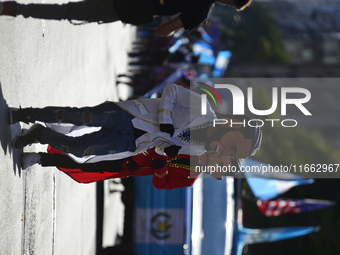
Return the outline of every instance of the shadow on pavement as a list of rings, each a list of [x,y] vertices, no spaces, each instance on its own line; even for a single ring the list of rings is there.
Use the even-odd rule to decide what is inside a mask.
[[[133,255],[132,242],[133,230],[133,226],[134,200],[133,178],[123,178],[120,182],[124,185],[125,189],[122,193],[122,201],[125,207],[124,216],[124,228],[123,237],[117,236],[115,241],[120,244],[113,246],[104,248],[104,250],[102,246],[103,230],[103,217],[104,195],[104,187],[103,182],[97,182],[97,234],[96,255]]]
[[[104,182],[99,180],[96,184],[96,232],[96,255],[101,255],[102,253],[102,247],[103,229],[103,224],[104,196]]]
[[[5,155],[10,154],[12,154],[14,174],[18,173],[19,177],[21,174],[21,169],[20,171],[21,163],[21,157],[22,151],[20,150],[12,150],[11,144],[12,138],[13,138],[11,134],[15,134],[19,133],[21,129],[19,124],[11,125],[9,125],[8,118],[8,108],[9,108],[5,99],[3,95],[1,83],[0,84],[0,114],[1,118],[0,125],[0,143]]]

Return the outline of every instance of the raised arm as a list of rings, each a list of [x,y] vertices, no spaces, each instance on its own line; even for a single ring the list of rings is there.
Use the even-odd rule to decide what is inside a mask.
[[[178,90],[177,85],[173,84],[168,84],[164,89],[161,98],[158,113],[158,117],[159,123],[160,125],[165,124],[173,124],[172,116],[172,112],[174,107],[177,100],[177,96]]]
[[[172,113],[176,105],[181,105],[181,107],[183,107],[190,108],[190,104],[192,99],[191,94],[193,93],[188,89],[183,87],[172,83],[173,84],[169,84],[164,88],[162,96],[160,101],[158,115],[159,124],[173,124],[172,115]]]

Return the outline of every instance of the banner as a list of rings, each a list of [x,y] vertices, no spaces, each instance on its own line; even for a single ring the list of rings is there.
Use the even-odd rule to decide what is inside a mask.
[[[191,227],[191,215],[186,215],[190,212],[187,208],[187,204],[188,197],[192,189],[188,188],[180,188],[172,190],[159,190],[152,186],[152,176],[140,176],[134,180],[135,197],[134,230],[134,255],[156,255],[183,254],[183,246],[189,242],[186,236],[187,232]]]
[[[297,213],[311,211],[326,208],[335,204],[335,203],[331,201],[311,199],[278,199],[276,200],[258,200],[257,205],[262,214],[269,217],[278,216],[283,214],[292,213]]]
[[[300,185],[304,185],[313,183],[314,181],[311,179],[291,180],[293,181],[287,180],[281,180],[262,178],[248,178],[247,181],[255,197],[261,199],[265,200],[274,198],[284,193],[289,190],[293,187]]]
[[[230,255],[242,255],[243,248],[246,244],[263,243],[279,241],[297,237],[309,234],[317,231],[320,227],[284,227],[280,228],[258,229],[253,229],[245,228],[239,225],[234,238],[234,242],[232,251]]]

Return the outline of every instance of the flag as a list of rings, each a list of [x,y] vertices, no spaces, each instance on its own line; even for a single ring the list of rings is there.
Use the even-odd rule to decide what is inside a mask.
[[[234,239],[231,255],[242,255],[242,250],[246,244],[263,243],[274,242],[284,240],[301,236],[316,232],[319,230],[319,227],[283,227],[279,228],[259,229],[252,229],[246,228],[240,225],[238,225],[236,232],[236,236]]]
[[[274,200],[257,200],[258,207],[263,215],[270,217],[277,216],[288,213],[297,213],[311,211],[325,208],[334,205],[334,202],[330,201],[311,199],[278,199]]]
[[[214,52],[211,45],[201,40],[202,41],[195,42],[193,45],[193,51],[195,56],[199,56],[199,64],[204,65],[214,66],[216,61],[216,57],[214,56]]]
[[[312,179],[304,179],[304,178],[293,180],[283,180],[264,178],[247,178],[247,181],[253,193],[256,198],[265,200],[274,198],[284,193],[293,187],[300,185],[310,184],[314,182],[314,180]]]
[[[230,51],[220,51],[217,56],[214,69],[212,73],[212,76],[215,78],[222,77],[224,74],[227,68],[231,58],[232,54],[232,52]]]
[[[260,170],[264,166],[270,166],[266,164],[252,159],[245,159],[243,162],[243,169],[252,169],[257,171],[245,171],[244,174],[251,190],[256,198],[264,200],[272,199],[284,193],[293,187],[300,185],[312,184],[315,181],[312,179],[308,179],[291,173],[271,171],[263,172],[256,170]]]
[[[181,254],[183,253],[183,245],[189,243],[186,238],[186,229],[188,229],[188,222],[185,208],[186,208],[186,198],[188,189],[160,190],[155,189],[152,184],[152,176],[140,176],[134,183],[135,196],[134,197],[134,230],[133,237],[134,241],[133,250],[133,255],[158,255]]]
[[[245,244],[263,243],[274,242],[288,239],[297,237],[311,233],[317,231],[319,227],[283,227],[279,228],[257,229],[251,229],[239,226],[238,232],[239,230],[239,235],[243,236],[243,240]]]

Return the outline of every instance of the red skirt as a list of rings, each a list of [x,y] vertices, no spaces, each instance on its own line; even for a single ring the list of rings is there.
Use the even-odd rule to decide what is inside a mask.
[[[82,171],[79,169],[75,169],[59,168],[58,166],[58,169],[66,174],[74,180],[80,183],[88,183],[105,180],[107,179],[114,178],[119,173],[105,172],[86,172]],[[48,145],[48,150],[47,148],[48,153],[55,154],[62,154],[62,152],[49,146]]]

